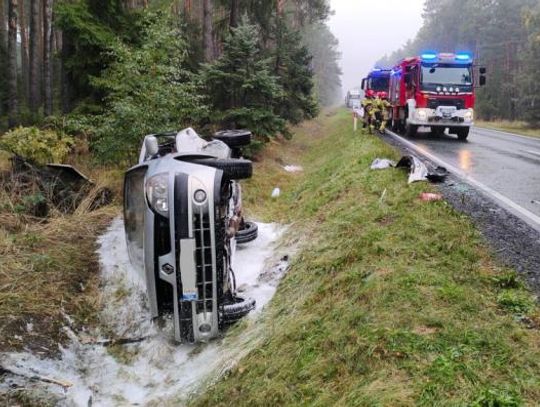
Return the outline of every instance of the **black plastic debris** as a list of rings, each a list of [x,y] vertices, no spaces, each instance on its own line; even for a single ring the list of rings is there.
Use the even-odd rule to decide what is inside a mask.
[[[428,180],[435,183],[443,182],[449,174],[446,168],[439,166],[434,168],[430,168],[414,155],[407,155],[402,157],[395,167],[398,168],[407,168],[409,171],[409,177],[408,184],[415,182]]]
[[[439,166],[432,170],[428,170],[428,174],[427,176],[428,180],[434,183],[440,183],[445,181],[449,174],[448,170],[445,167]]]

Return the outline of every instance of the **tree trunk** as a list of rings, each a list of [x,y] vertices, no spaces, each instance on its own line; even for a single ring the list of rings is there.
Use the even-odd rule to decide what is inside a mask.
[[[285,6],[286,1],[284,0],[277,0],[277,14],[280,16],[282,16],[284,12]]]
[[[71,74],[66,67],[66,62],[73,52],[73,47],[70,39],[68,35],[64,32],[62,32],[61,41],[62,46],[61,51],[61,88],[62,110],[65,115],[71,111],[71,103],[73,95],[71,78]]]
[[[9,127],[13,127],[17,124],[18,116],[18,104],[17,81],[17,0],[9,0],[8,15],[8,65],[8,123]]]
[[[239,0],[231,0],[230,11],[230,17],[229,26],[233,28],[234,28],[238,27],[239,11]]]
[[[45,98],[44,102],[44,112],[46,116],[52,115],[53,111],[52,66],[52,46],[53,42],[52,27],[52,6],[53,0],[44,0],[44,50],[43,54],[44,84],[44,94]]]
[[[38,113],[40,96],[40,49],[40,26],[39,22],[40,8],[40,0],[31,0],[30,21],[30,56],[29,54],[30,60],[29,78],[30,86],[30,98],[29,103],[30,111],[34,114]]]
[[[28,102],[29,98],[29,62],[28,39],[28,33],[26,20],[25,15],[25,7],[24,0],[19,0],[19,13],[18,17],[20,30],[21,44],[21,65],[22,81],[23,93],[24,97]]]
[[[0,2],[0,117],[4,116],[5,112],[7,111],[5,103],[7,95],[6,96],[7,86],[7,26],[5,18],[6,14],[4,10],[4,2]]]
[[[204,57],[206,62],[211,62],[214,58],[213,33],[213,11],[212,0],[203,0],[203,43]]]
[[[7,50],[8,37],[6,20],[5,16],[6,17],[4,4],[3,0],[0,5],[0,49],[3,50]]]

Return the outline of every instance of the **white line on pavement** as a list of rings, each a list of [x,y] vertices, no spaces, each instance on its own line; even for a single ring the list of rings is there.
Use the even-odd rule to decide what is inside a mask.
[[[486,127],[473,126],[473,130],[477,130],[486,131],[490,132],[490,131],[503,134],[526,139],[535,141],[540,142],[540,138],[522,135],[494,129]]]
[[[540,156],[540,152],[531,150],[521,150],[531,154],[535,155]]]

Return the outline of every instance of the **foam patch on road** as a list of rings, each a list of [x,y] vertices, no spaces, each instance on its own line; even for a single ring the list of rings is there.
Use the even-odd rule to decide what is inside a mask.
[[[101,237],[99,253],[102,266],[104,308],[102,314],[103,325],[119,337],[146,338],[143,342],[121,346],[123,363],[103,346],[91,344],[82,337],[71,332],[72,342],[62,350],[61,360],[42,360],[29,353],[6,353],[0,355],[0,364],[24,376],[9,376],[0,389],[4,392],[8,387],[21,386],[41,390],[45,389],[54,396],[61,405],[89,406],[183,404],[191,394],[229,369],[254,346],[254,342],[260,334],[256,323],[249,325],[241,334],[215,340],[207,344],[191,345],[178,345],[173,340],[173,321],[165,322],[165,326],[157,327],[151,320],[142,283],[128,261],[122,220],[116,219],[107,233]],[[253,242],[237,247],[234,263],[236,278],[242,296],[256,298],[257,308],[250,314],[249,319],[254,320],[274,294],[278,283],[288,266],[288,258],[277,255],[277,242],[286,228],[275,224],[259,224],[259,237]],[[60,385],[29,381],[23,377],[32,375],[51,378],[71,383],[71,387],[64,389]],[[88,337],[99,338],[103,333],[91,332]]]

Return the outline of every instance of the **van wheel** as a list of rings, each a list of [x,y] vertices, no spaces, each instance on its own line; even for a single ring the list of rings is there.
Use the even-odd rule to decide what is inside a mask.
[[[214,134],[213,138],[221,141],[228,145],[231,148],[237,148],[246,146],[250,144],[252,139],[252,133],[248,130],[222,130]]]
[[[224,178],[230,180],[239,180],[251,178],[253,171],[253,165],[250,160],[240,159],[226,159],[204,158],[197,158],[190,161],[193,162],[192,163],[211,167],[222,170]]]
[[[256,239],[258,235],[258,225],[253,222],[248,221],[244,222],[240,230],[236,233],[235,238],[237,243],[241,244],[250,242]]]
[[[238,321],[245,316],[250,312],[255,309],[256,303],[255,299],[250,298],[246,299],[234,296],[232,302],[233,303],[225,304],[223,308],[223,322],[226,324],[232,324]]]

